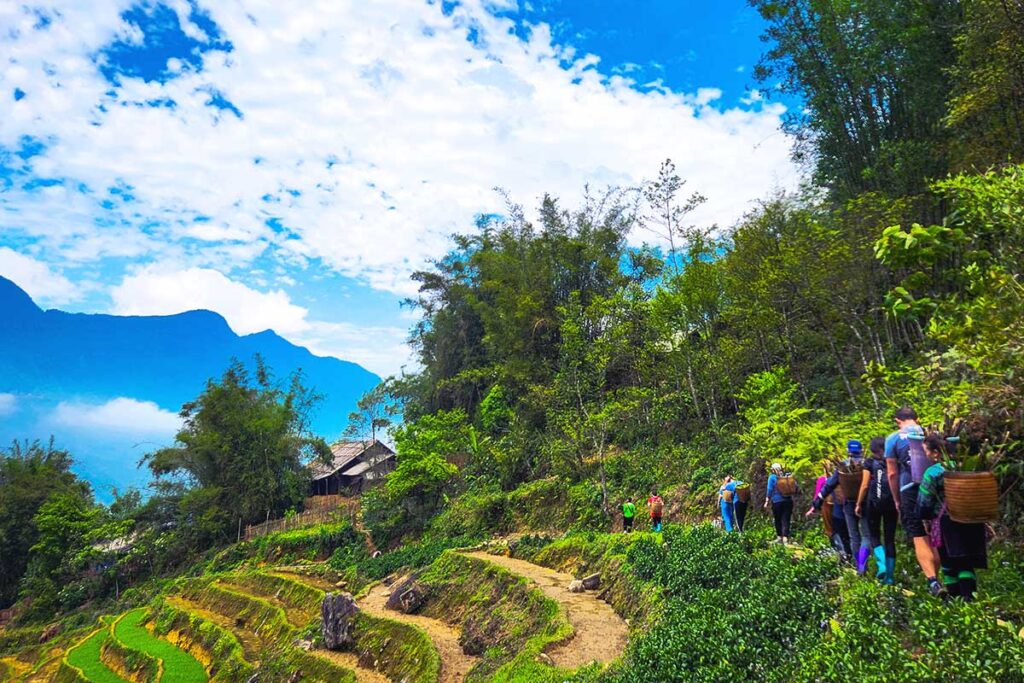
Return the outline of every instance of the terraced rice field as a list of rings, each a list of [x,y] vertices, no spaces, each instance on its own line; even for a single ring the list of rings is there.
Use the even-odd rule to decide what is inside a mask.
[[[93,683],[127,683],[127,681],[112,670],[101,661],[101,648],[109,636],[109,627],[104,626],[86,638],[68,652],[66,658],[67,663],[81,672],[85,678]]]
[[[146,614],[146,608],[140,608],[125,614],[114,623],[113,630],[114,638],[125,647],[151,655],[162,663],[162,675],[159,683],[202,683],[208,680],[206,671],[202,664],[191,655],[176,647],[168,641],[158,638],[148,631],[142,624]]]

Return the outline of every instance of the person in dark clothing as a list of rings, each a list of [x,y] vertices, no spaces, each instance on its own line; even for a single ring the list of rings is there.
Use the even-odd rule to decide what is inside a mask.
[[[744,527],[746,514],[747,513],[749,501],[744,499],[745,496],[749,496],[749,486],[739,480],[735,480],[736,490],[736,496],[734,502],[734,510],[737,528],[738,532],[742,532]]]
[[[793,500],[792,495],[781,492],[778,487],[779,480],[785,478],[791,478],[791,475],[785,474],[780,463],[773,463],[771,467],[772,472],[768,479],[766,497],[764,506],[771,504],[777,537],[777,541],[784,544],[788,543],[791,533],[791,519],[793,508]]]
[[[967,601],[973,600],[977,587],[976,570],[987,568],[987,538],[985,525],[978,523],[968,524],[956,522],[950,518],[943,501],[946,452],[947,444],[939,434],[931,434],[924,441],[925,452],[934,463],[924,472],[919,491],[918,509],[922,519],[929,520],[932,527],[929,539],[932,546],[937,547],[944,585],[949,595]]]
[[[895,536],[898,520],[898,516],[893,495],[889,485],[884,455],[885,445],[885,437],[876,437],[871,440],[869,447],[873,457],[865,459],[862,482],[855,512],[859,518],[867,519],[868,533],[876,563],[876,577],[884,583],[890,585],[894,583],[896,548]]]
[[[834,470],[812,502],[813,510],[820,510],[826,497],[832,494],[836,507],[842,511],[843,522],[847,529],[851,554],[855,557],[857,573],[862,575],[866,570],[867,563],[871,550],[868,535],[867,520],[863,520],[856,512],[856,499],[846,496],[840,484],[839,470]],[[851,439],[847,443],[848,454],[844,464],[851,469],[861,467],[863,463],[861,442]]]

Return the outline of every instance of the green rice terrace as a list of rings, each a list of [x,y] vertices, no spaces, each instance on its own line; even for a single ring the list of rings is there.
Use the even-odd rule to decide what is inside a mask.
[[[145,604],[83,624],[72,621],[41,645],[39,629],[14,628],[0,634],[2,680],[189,683],[204,681],[349,681],[419,683],[470,681],[639,681],[659,671],[709,682],[736,670],[760,671],[765,680],[825,681],[856,674],[875,680],[926,680],[934,671],[950,671],[951,680],[1021,680],[1024,664],[1023,606],[1006,599],[1014,575],[1004,571],[976,603],[952,604],[912,593],[913,577],[904,572],[895,587],[860,580],[808,533],[805,545],[787,548],[770,542],[770,530],[758,524],[743,534],[727,534],[709,524],[666,527],[663,533],[575,533],[556,538],[522,533],[469,546],[464,538],[413,543],[373,557],[361,537],[344,522],[272,535],[224,549],[200,571],[168,581]],[[888,629],[876,630],[878,607],[883,607]],[[342,624],[332,635],[322,620]]]

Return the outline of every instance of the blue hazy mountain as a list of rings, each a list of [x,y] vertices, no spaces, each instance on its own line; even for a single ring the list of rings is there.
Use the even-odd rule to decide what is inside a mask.
[[[357,364],[328,357],[319,357],[269,331],[243,336],[236,335],[220,315],[203,309],[169,316],[119,316],[42,310],[14,283],[0,276],[0,394],[15,394],[16,410],[0,417],[0,439],[48,438],[56,429],[47,417],[59,404],[96,405],[121,397],[156,403],[161,409],[177,413],[184,403],[196,397],[209,378],[219,377],[234,357],[250,365],[258,353],[281,381],[300,368],[306,384],[324,396],[313,416],[313,429],[329,439],[339,435],[358,399],[381,379]],[[147,447],[125,441],[123,455],[115,433],[84,435],[71,424],[64,434],[54,432],[58,445],[71,446],[81,472],[98,487],[144,482],[145,476],[135,470],[135,463]],[[152,446],[170,444],[174,435],[156,434]]]

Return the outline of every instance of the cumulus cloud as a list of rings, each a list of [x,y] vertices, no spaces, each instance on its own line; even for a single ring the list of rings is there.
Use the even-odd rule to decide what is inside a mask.
[[[0,144],[15,150],[28,139],[39,141],[19,172],[44,183],[20,182],[8,190],[1,226],[38,242],[50,260],[82,265],[105,259],[173,259],[188,268],[240,269],[262,254],[300,268],[311,259],[378,289],[407,295],[414,288],[407,274],[447,248],[447,234],[470,227],[474,215],[501,207],[491,188],[498,184],[529,205],[544,191],[574,197],[583,185],[632,184],[655,173],[661,160],[671,156],[692,187],[710,198],[696,220],[727,224],[743,213],[751,200],[794,178],[785,136],[776,135],[783,107],[752,101],[745,107],[720,109],[713,83],[693,94],[638,87],[626,74],[603,71],[599,58],[556,45],[547,26],[534,26],[525,40],[512,30],[511,20],[494,16],[483,0],[467,0],[445,15],[441,4],[401,0],[343,3],[202,3],[233,49],[207,51],[201,60],[168,60],[165,83],[122,74],[115,89],[92,58],[116,39],[127,45],[143,39],[121,14],[128,4],[119,0],[65,1],[28,9],[15,2],[0,6],[0,24],[10,28],[0,39],[0,101],[7,101],[0,126]],[[210,29],[193,20],[185,3],[172,3],[188,37],[204,41]],[[16,87],[25,95],[15,102],[8,97]]]
[[[309,349],[314,354],[342,358],[359,364],[383,376],[397,373],[403,365],[408,363],[410,350],[406,345],[407,329],[395,326],[359,326],[347,323],[327,322],[309,319],[307,309],[292,303],[287,293],[281,290],[263,292],[231,279],[214,270],[197,268],[174,270],[146,267],[128,276],[111,291],[113,303],[112,312],[122,315],[168,315],[196,309],[208,309],[220,313],[237,334],[248,334],[270,329]]]
[[[0,417],[3,417],[11,415],[17,410],[17,399],[15,395],[11,393],[0,393]]]
[[[69,280],[46,264],[6,247],[0,247],[0,275],[11,280],[29,294],[37,303],[57,305],[75,301],[80,297],[80,291]]]
[[[338,357],[357,363],[383,377],[399,374],[403,368],[409,373],[417,368],[411,357],[411,350],[407,344],[408,330],[397,326],[365,326],[317,321],[312,321],[308,329],[292,337],[293,341],[304,346],[317,355]]]
[[[76,431],[99,432],[137,436],[166,436],[175,434],[181,428],[181,419],[176,413],[162,409],[154,402],[137,400],[132,398],[119,397],[100,404],[80,402],[60,402],[49,417],[54,424]]]
[[[270,329],[285,335],[306,330],[310,326],[306,320],[307,310],[292,303],[285,292],[279,290],[263,293],[232,280],[215,270],[199,268],[180,270],[165,270],[155,267],[148,267],[124,278],[121,284],[111,290],[112,312],[121,315],[170,315],[190,310],[207,309],[220,313],[237,334],[249,334]]]

